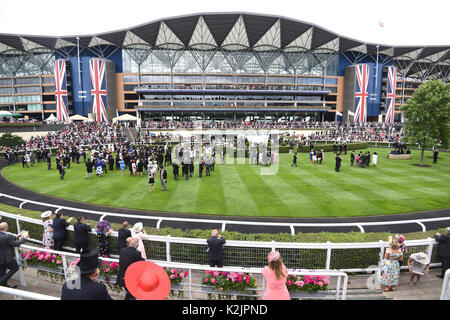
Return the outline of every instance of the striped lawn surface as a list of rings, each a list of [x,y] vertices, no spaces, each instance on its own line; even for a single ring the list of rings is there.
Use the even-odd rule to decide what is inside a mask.
[[[308,154],[299,154],[298,167],[291,167],[292,154],[281,154],[279,165],[275,175],[261,175],[261,167],[254,165],[216,165],[215,171],[208,177],[198,178],[198,165],[195,166],[194,177],[186,181],[182,178],[174,182],[171,168],[168,168],[168,192],[162,192],[159,180],[155,185],[155,192],[150,194],[146,177],[131,177],[127,171],[124,177],[117,171],[109,172],[102,177],[95,177],[85,180],[85,167],[83,163],[79,164],[73,163],[67,171],[64,182],[60,180],[53,160],[53,171],[48,171],[45,163],[40,163],[31,168],[22,168],[21,163],[3,169],[2,174],[10,181],[25,188],[48,195],[79,201],[111,206],[147,210],[239,216],[305,217],[325,217],[379,215],[437,209],[450,207],[450,154],[440,152],[438,163],[429,168],[418,167],[411,164],[419,162],[420,151],[413,151],[413,160],[387,160],[388,149],[371,149],[371,154],[375,151],[379,154],[377,167],[360,168],[350,166],[350,153],[344,156],[340,174],[334,171],[335,162],[333,153],[326,153],[323,165],[309,163]],[[432,153],[428,151],[425,155],[425,164],[432,164]]]

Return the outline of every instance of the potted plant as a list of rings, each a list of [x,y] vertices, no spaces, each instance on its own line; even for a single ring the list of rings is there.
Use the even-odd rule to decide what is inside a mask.
[[[21,252],[21,261],[23,265],[37,269],[37,273],[38,275],[56,282],[62,282],[65,280],[64,271],[62,264],[62,257],[45,251],[26,250]]]
[[[171,284],[171,288],[170,295],[172,296],[176,295],[179,298],[183,298],[185,292],[181,291],[182,285],[180,284],[186,276],[188,276],[189,272],[184,270],[172,268],[164,268],[170,279]]]
[[[327,296],[327,292],[328,286],[330,282],[330,277],[328,276],[288,275],[286,281],[286,285],[289,292],[291,296],[294,300],[295,298],[312,299],[323,298]]]
[[[215,299],[231,299],[232,296],[236,296],[236,299],[248,299],[255,298],[254,295],[256,287],[256,280],[251,273],[235,272],[225,272],[213,271],[207,270],[202,280],[202,291],[207,292],[208,295],[208,299],[212,299],[214,295]]]

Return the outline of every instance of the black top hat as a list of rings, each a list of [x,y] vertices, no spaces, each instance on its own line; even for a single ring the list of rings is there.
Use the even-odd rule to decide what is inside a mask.
[[[103,263],[99,258],[98,260],[99,249],[96,249],[93,248],[84,250],[83,251],[80,255],[80,260],[77,265],[80,269],[80,274],[83,275],[88,275],[94,272],[97,268],[101,267]]]

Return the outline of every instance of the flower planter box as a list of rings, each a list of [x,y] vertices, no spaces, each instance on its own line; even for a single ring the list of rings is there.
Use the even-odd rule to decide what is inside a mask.
[[[202,284],[201,290],[202,292],[210,294],[232,295],[240,296],[244,296],[253,297],[257,295],[254,293],[255,289],[248,289],[248,292],[233,290],[222,291],[213,286],[203,285]]]
[[[27,264],[27,263],[22,261],[21,264],[24,267],[32,268],[38,270],[57,274],[64,275],[64,271],[63,267],[59,267],[55,268],[42,266],[37,264]]]
[[[291,299],[308,299],[312,300],[317,299],[323,299],[327,297],[327,291],[318,291],[314,293],[312,292],[289,292]]]

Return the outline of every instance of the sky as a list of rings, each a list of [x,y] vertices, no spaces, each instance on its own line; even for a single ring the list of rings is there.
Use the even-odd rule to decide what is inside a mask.
[[[375,1],[359,0],[258,0],[135,0],[17,0],[0,0],[0,33],[61,36],[66,35],[83,35],[106,32],[132,27],[144,23],[163,18],[205,12],[245,12],[278,15],[315,24],[344,36],[365,42],[392,45],[450,45],[450,0],[379,0]],[[380,22],[385,26],[380,28]]]

